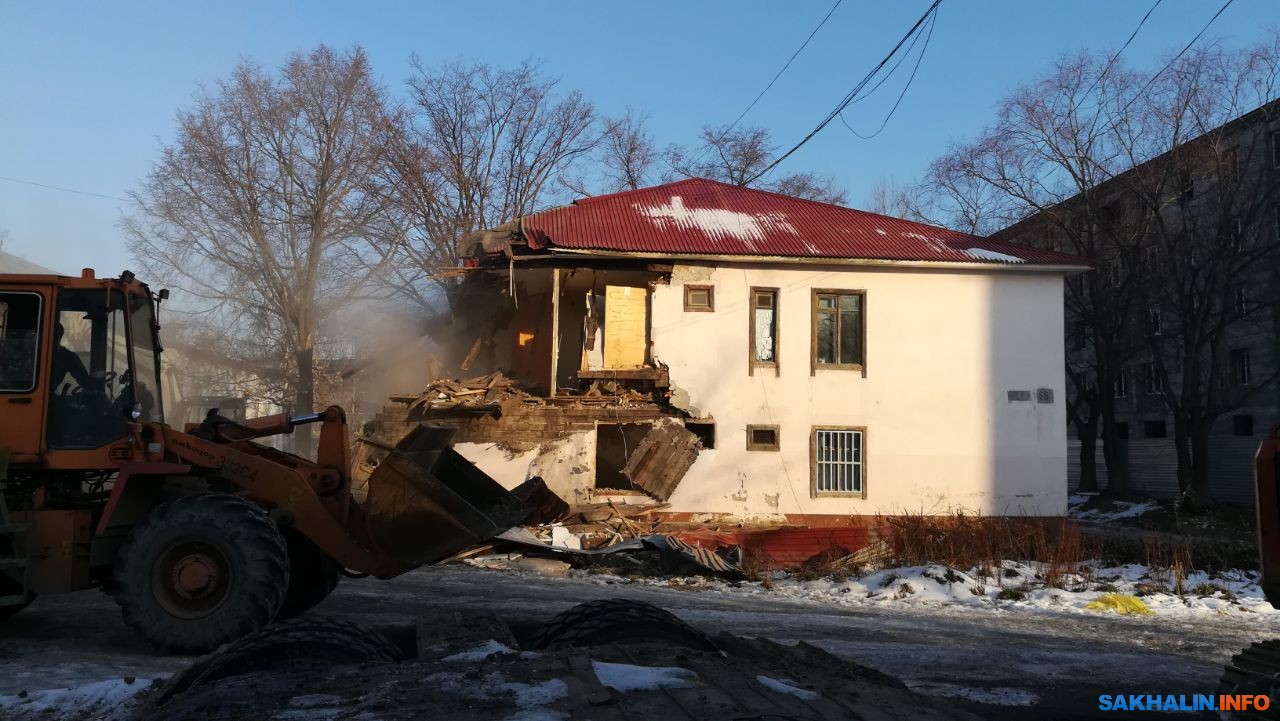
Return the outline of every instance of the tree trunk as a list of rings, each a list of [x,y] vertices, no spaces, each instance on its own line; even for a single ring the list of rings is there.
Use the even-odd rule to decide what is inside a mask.
[[[1209,484],[1209,434],[1211,423],[1205,422],[1197,422],[1192,427],[1190,437],[1191,461],[1191,487],[1197,502],[1204,504],[1211,503]]]
[[[297,367],[297,385],[295,395],[295,414],[302,414],[314,412],[314,348],[309,344],[298,350],[295,355]],[[306,458],[314,458],[312,424],[304,424],[294,429],[294,452]]]
[[[1185,494],[1192,484],[1192,457],[1190,433],[1187,423],[1179,414],[1175,414],[1174,425],[1174,438],[1177,461],[1177,477],[1180,494]]]
[[[1080,446],[1079,451],[1079,478],[1077,491],[1090,493],[1099,491],[1096,465],[1097,445],[1097,423],[1091,423],[1078,426]]]
[[[1112,495],[1128,495],[1129,489],[1126,460],[1122,442],[1116,431],[1114,402],[1109,396],[1110,384],[1103,386],[1100,382],[1100,419],[1102,434],[1103,455],[1108,477],[1107,492]]]

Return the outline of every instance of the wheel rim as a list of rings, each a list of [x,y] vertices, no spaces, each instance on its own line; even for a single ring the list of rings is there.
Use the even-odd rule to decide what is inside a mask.
[[[229,595],[232,580],[230,562],[221,548],[205,540],[186,539],[172,544],[161,553],[153,567],[152,587],[156,600],[166,612],[178,618],[195,619],[210,615],[223,605]]]

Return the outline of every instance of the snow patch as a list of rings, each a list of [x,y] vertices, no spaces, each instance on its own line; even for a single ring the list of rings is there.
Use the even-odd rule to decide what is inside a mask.
[[[535,709],[568,696],[568,686],[563,680],[553,679],[534,684],[529,684],[507,681],[502,673],[489,673],[477,679],[471,678],[461,673],[445,672],[437,672],[424,677],[424,682],[437,685],[443,690],[465,697],[479,699],[489,699],[506,695],[513,696],[517,705],[523,709]]]
[[[668,204],[651,206],[635,205],[637,211],[654,222],[660,228],[667,229],[670,225],[681,230],[698,230],[712,240],[734,239],[744,241],[754,250],[753,241],[763,241],[770,232],[784,232],[796,236],[800,234],[781,212],[760,213],[749,213],[713,208],[687,208],[681,196],[672,196]]]
[[[951,698],[959,698],[983,704],[1005,706],[1030,706],[1039,702],[1039,696],[1027,690],[1008,687],[982,688],[976,688],[957,686],[939,686],[935,687],[919,687],[914,689],[933,695]]]
[[[784,680],[775,679],[762,675],[758,675],[757,680],[760,684],[778,693],[791,695],[803,700],[810,701],[814,701],[820,698],[820,694],[813,691],[796,687],[790,679]]]
[[[665,688],[692,688],[697,683],[697,674],[691,670],[678,667],[651,667],[592,661],[593,668],[597,677],[603,685],[619,692],[654,690]]]
[[[130,702],[134,696],[150,687],[150,679],[136,679],[131,683],[121,679],[113,679],[70,688],[42,690],[19,695],[0,696],[0,716],[10,721],[18,721],[22,719],[39,719],[43,721],[87,721],[92,718],[110,721],[127,718],[131,715]]]
[[[1069,498],[1069,515],[1078,520],[1103,522],[1133,518],[1140,516],[1157,509],[1160,505],[1155,501],[1129,502],[1123,501],[1111,501],[1112,508],[1080,510],[1079,507],[1083,502],[1076,504],[1071,499],[1089,497],[1073,496]]]
[[[513,649],[495,640],[489,640],[471,649],[446,656],[442,660],[446,662],[477,662],[482,661],[492,656],[515,653]]]
[[[983,260],[995,261],[1013,263],[1025,263],[1025,260],[1016,256],[1009,255],[986,249],[974,247],[965,250],[964,252],[972,257]]]

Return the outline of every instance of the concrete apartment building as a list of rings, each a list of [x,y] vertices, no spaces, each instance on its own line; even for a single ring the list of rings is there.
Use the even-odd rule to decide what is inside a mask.
[[[1233,315],[1214,350],[1218,358],[1215,393],[1227,408],[1211,427],[1208,446],[1210,495],[1214,501],[1247,505],[1253,502],[1252,458],[1259,441],[1280,416],[1280,202],[1280,102],[1269,103],[1092,189],[1089,200],[1079,195],[993,235],[998,239],[1082,253],[1069,227],[1088,202],[1095,210],[1090,225],[1097,271],[1070,282],[1107,284],[1136,283],[1141,292],[1117,302],[1111,312],[1128,314],[1130,352],[1120,365],[1110,392],[1115,410],[1115,428],[1133,492],[1157,498],[1175,498],[1179,491],[1173,417],[1164,390],[1180,388],[1176,344],[1150,344],[1152,337],[1177,337],[1183,320],[1203,307],[1239,308],[1217,318]],[[1198,233],[1209,241],[1171,245],[1120,220],[1113,231],[1108,218],[1134,214],[1133,187],[1143,185],[1142,177],[1169,179],[1159,219],[1146,219],[1147,227],[1163,227],[1164,237]],[[1242,273],[1200,287],[1186,282],[1186,273],[1194,270],[1198,254],[1227,256],[1240,252],[1258,254]],[[1073,321],[1069,303],[1065,348],[1069,362],[1083,367],[1094,359],[1087,321]],[[1080,427],[1069,423],[1071,488],[1075,488],[1080,474]],[[1105,490],[1108,480],[1099,441],[1096,462],[1099,484]],[[1068,379],[1068,403],[1075,400],[1080,390]],[[1182,266],[1185,275],[1174,278],[1169,265]],[[1163,375],[1157,353],[1165,353]],[[1191,287],[1203,288],[1198,294],[1184,292]]]

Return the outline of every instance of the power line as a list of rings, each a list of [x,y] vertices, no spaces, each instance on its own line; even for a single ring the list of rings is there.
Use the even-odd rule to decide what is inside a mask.
[[[935,0],[925,12],[882,60],[864,77],[854,87],[819,124],[795,145],[750,179],[745,184],[750,184],[773,169],[819,133],[847,107],[851,104],[864,87],[889,63],[907,41],[913,37],[936,11],[942,0]]]
[[[937,19],[936,11],[930,20],[924,43],[911,72],[901,92],[880,126],[876,131],[865,137],[850,126],[841,112],[839,116],[842,123],[852,134],[861,139],[868,140],[877,136],[886,128],[889,121],[895,113],[910,87],[918,71],[928,47]],[[906,60],[920,36],[918,33],[903,56],[902,60]],[[901,61],[889,72],[891,76],[901,62]]]
[[[1235,0],[1227,0],[1191,40],[1181,50],[1153,75],[1143,87],[1118,111],[1117,115],[1122,115],[1138,98],[1142,97],[1155,81],[1191,48]]]
[[[1105,77],[1115,63],[1135,38],[1153,12],[1164,0],[1156,0],[1144,15],[1129,37],[1116,53],[1110,58],[1099,75],[1090,86],[1081,96],[1087,96]]]
[[[776,82],[786,71],[814,37],[822,28],[844,0],[837,0],[828,12],[808,36],[804,42],[791,56],[765,87],[736,119],[729,125],[729,129],[733,128],[751,111],[760,100],[773,86]]]
[[[59,186],[50,185],[32,181],[9,177],[0,176],[0,180],[57,191],[123,202],[129,202],[129,199],[120,197],[68,188]]]

